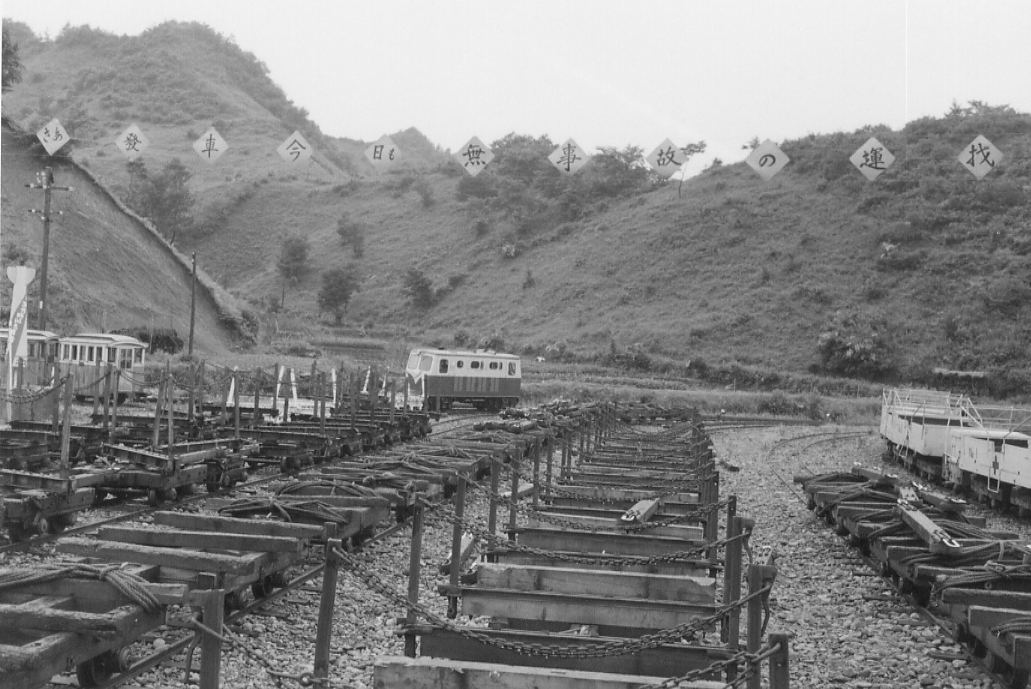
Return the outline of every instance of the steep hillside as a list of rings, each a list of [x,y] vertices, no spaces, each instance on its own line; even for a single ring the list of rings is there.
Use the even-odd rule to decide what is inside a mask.
[[[166,244],[127,213],[87,174],[67,159],[48,157],[34,137],[14,132],[5,124],[2,134],[3,175],[2,180],[3,266],[24,261],[38,269],[42,250],[42,222],[28,210],[42,207],[42,190],[26,188],[47,165],[52,167],[57,185],[73,187],[73,191],[53,191],[53,210],[63,213],[52,222],[48,290],[49,328],[64,333],[138,327],[175,328],[185,341],[189,331],[190,295],[190,274]],[[200,352],[225,350],[238,338],[233,328],[227,327],[211,294],[202,287],[198,292],[194,348]],[[2,302],[5,311],[9,306],[10,287],[5,277]],[[39,277],[30,285],[30,300],[38,299]]]
[[[393,135],[406,163],[391,173],[377,174],[361,158],[366,142],[324,137],[269,79],[259,60],[203,26],[169,23],[135,37],[112,37],[80,27],[47,43],[26,43],[26,78],[4,101],[4,110],[28,127],[58,113],[80,139],[74,155],[118,188],[126,187],[125,162],[109,142],[133,120],[151,136],[150,170],[178,156],[193,175],[190,184],[198,200],[196,229],[179,240],[182,249],[196,250],[217,281],[248,303],[265,326],[262,343],[279,331],[314,343],[358,328],[434,344],[489,341],[529,353],[613,360],[640,367],[670,361],[698,372],[717,366],[766,371],[818,372],[886,380],[931,381],[931,368],[991,371],[1011,390],[1031,383],[1031,115],[980,103],[909,123],[901,132],[879,127],[781,142],[792,162],[769,183],[742,164],[713,166],[681,187],[658,182],[637,164],[634,149],[606,149],[573,179],[562,179],[544,158],[554,145],[548,138],[512,135],[492,144],[499,158],[473,181],[414,128]],[[359,273],[361,283],[338,331],[316,305],[321,273],[339,266]],[[956,155],[981,133],[1006,154],[998,168],[979,182],[958,164]],[[849,155],[874,134],[898,159],[876,182],[868,183],[848,162]],[[310,260],[302,280],[287,286],[284,308],[277,303],[284,287],[276,267],[285,238],[303,236],[310,243]],[[316,165],[294,172],[275,156],[275,147],[297,127],[320,149]],[[213,167],[198,160],[189,145],[211,123],[229,140],[232,149]],[[416,309],[405,288],[412,270],[431,279],[430,307]],[[341,218],[363,237],[358,253],[337,232]],[[122,66],[136,66],[128,90],[120,84]]]

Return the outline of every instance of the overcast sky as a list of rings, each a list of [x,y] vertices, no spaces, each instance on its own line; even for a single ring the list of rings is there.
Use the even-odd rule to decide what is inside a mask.
[[[741,145],[754,136],[780,141],[813,133],[850,131],[866,124],[887,124],[896,129],[913,118],[944,115],[952,102],[976,99],[1031,113],[1031,0],[701,0],[515,0],[380,0],[361,2],[334,0],[2,0],[2,16],[26,23],[39,35],[56,36],[65,24],[88,25],[117,34],[136,34],[169,19],[205,23],[266,63],[272,78],[327,134],[367,140],[414,125],[440,146],[455,150],[475,134],[488,143],[508,133],[547,134],[557,143],[571,137],[589,152],[600,146],[640,145],[648,153],[667,136],[679,145],[704,139],[725,162],[745,157]]]

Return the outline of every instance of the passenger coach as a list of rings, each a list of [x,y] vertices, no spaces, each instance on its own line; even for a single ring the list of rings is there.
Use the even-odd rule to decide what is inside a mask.
[[[453,350],[416,348],[411,351],[406,368],[409,403],[413,408],[429,411],[447,411],[456,403],[470,404],[478,409],[495,410],[516,405],[519,401],[521,381],[521,361],[517,355],[501,353],[490,350]]]
[[[104,333],[86,333],[60,338],[58,349],[58,362],[63,376],[70,373],[76,376],[76,389],[79,395],[92,396],[102,394],[103,390],[101,379],[106,373],[108,365],[117,370],[117,394],[120,401],[133,397],[141,390],[145,381],[144,369],[147,345],[130,336]]]

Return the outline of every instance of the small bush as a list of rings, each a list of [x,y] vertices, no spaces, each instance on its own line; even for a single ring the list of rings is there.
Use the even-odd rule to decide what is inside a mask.
[[[404,289],[409,298],[414,306],[421,309],[427,309],[433,306],[436,300],[436,295],[433,289],[430,279],[420,270],[413,267],[408,270],[404,279]]]
[[[419,195],[424,208],[430,208],[435,202],[432,186],[423,178],[419,178],[412,186]]]

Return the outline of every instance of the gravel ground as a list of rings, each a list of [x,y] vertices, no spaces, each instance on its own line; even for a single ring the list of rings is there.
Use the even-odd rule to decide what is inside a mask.
[[[813,444],[817,437],[769,452],[780,440],[836,429],[785,427],[715,432],[713,437],[718,457],[741,469],[737,472],[723,471],[721,493],[738,495],[739,514],[756,519],[753,546],[771,545],[777,552],[778,577],[771,601],[773,614],[768,631],[791,633],[791,687],[927,687],[948,688],[999,687],[977,666],[962,660],[935,659],[930,653],[959,655],[960,648],[943,640],[943,634],[898,598],[832,530],[803,506],[800,488],[792,484],[793,475],[849,469],[854,462],[885,468],[879,457],[884,445],[874,428],[838,428],[843,433],[863,433],[838,442]],[[394,635],[396,619],[404,614],[342,568],[340,573],[332,645],[330,686],[364,689],[372,686],[372,667],[378,655],[401,655],[404,641]],[[279,670],[295,674],[312,668],[321,578],[267,606],[267,615],[251,616],[233,631],[251,650]],[[436,569],[450,554],[451,526],[444,519],[428,518],[422,552],[422,599],[443,615],[446,599],[436,594],[436,585],[445,581]],[[366,548],[363,555],[399,593],[406,591],[411,530],[406,530]],[[222,687],[229,689],[260,688],[277,686],[261,663],[233,647],[223,652]],[[130,687],[183,687],[182,662],[146,674]],[[988,526],[1029,533],[1028,526],[1008,518],[991,515]],[[175,639],[179,632],[171,630],[149,637],[149,644],[156,647]],[[474,507],[467,509],[485,522],[485,501],[477,495]],[[286,678],[282,687],[298,687],[300,683]],[[987,514],[980,507],[972,506],[974,514]]]
[[[962,689],[977,687],[1000,687],[977,665],[966,661],[936,659],[930,654],[961,655],[960,647],[949,642],[936,626],[931,626],[889,587],[886,581],[872,572],[852,548],[803,505],[801,487],[791,483],[794,475],[850,470],[854,462],[881,469],[890,467],[879,459],[885,445],[874,428],[777,428],[713,433],[717,456],[741,468],[740,472],[723,472],[721,493],[738,495],[739,513],[757,520],[752,544],[773,546],[777,553],[778,576],[771,600],[773,615],[768,631],[792,633],[790,657],[791,687],[919,687]],[[835,442],[814,444],[818,438],[796,442],[769,453],[779,440],[830,430],[863,434]],[[1028,526],[971,505],[973,514],[989,515],[989,526],[1028,533]]]

